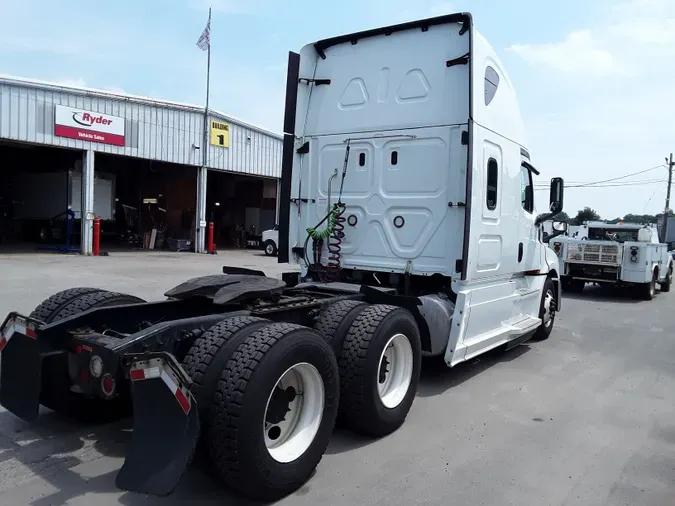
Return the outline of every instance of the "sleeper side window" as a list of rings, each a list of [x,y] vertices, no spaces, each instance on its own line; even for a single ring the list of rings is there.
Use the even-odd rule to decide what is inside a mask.
[[[497,206],[498,186],[498,172],[499,170],[497,161],[493,158],[489,158],[487,166],[486,189],[486,204],[488,210],[495,210]]]
[[[499,83],[499,76],[495,70],[492,67],[488,66],[485,71],[484,86],[484,97],[486,106],[490,104],[496,94]]]
[[[533,195],[533,191],[532,176],[530,171],[525,167],[521,167],[521,202],[523,209],[529,213],[532,213],[534,207],[533,202],[534,200]]]

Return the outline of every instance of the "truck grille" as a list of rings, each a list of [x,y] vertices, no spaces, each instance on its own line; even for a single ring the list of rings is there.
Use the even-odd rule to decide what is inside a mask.
[[[608,244],[604,245],[596,244],[587,244],[579,243],[577,244],[568,244],[567,261],[578,262],[587,262],[616,265],[621,263],[619,246],[615,244]]]

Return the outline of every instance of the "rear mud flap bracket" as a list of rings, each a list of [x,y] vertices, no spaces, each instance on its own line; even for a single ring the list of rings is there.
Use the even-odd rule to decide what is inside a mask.
[[[39,411],[42,376],[41,377],[42,362],[41,349],[34,330],[25,317],[14,314],[8,318],[0,331],[0,404],[13,414],[28,422],[32,422],[37,419]]]
[[[132,438],[125,461],[117,476],[116,487],[128,491],[159,496],[169,495],[176,487],[192,459],[199,436],[200,426],[197,403],[189,390],[190,380],[172,355],[160,353],[134,357],[130,372],[133,400],[134,421]]]

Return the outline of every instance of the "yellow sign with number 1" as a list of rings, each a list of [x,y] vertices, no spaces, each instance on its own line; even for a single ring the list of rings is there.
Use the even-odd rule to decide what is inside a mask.
[[[229,129],[230,125],[227,123],[212,120],[210,124],[210,144],[216,146],[222,147],[229,148]]]

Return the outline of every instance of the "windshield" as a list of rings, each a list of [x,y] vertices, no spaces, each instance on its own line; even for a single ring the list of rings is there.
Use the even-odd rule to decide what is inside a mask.
[[[602,228],[591,228],[588,232],[588,240],[603,240],[620,242],[621,243],[629,241],[638,241],[638,229],[628,230],[609,230]]]

